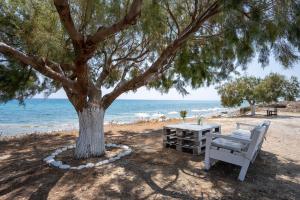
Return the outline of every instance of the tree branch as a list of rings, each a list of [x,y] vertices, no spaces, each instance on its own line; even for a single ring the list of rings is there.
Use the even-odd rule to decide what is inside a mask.
[[[117,97],[124,92],[131,90],[136,89],[146,84],[151,77],[155,75],[160,69],[168,63],[168,59],[177,52],[189,37],[199,29],[206,20],[220,12],[218,2],[217,0],[207,8],[205,12],[198,16],[194,22],[192,21],[184,30],[177,39],[176,39],[170,44],[164,50],[159,57],[145,72],[138,76],[117,86],[113,91],[107,94],[103,97],[104,107],[107,108],[113,101]]]
[[[174,23],[177,29],[177,34],[180,34],[180,27],[176,19],[176,18],[172,12],[167,1],[165,3],[167,12],[168,12]]]
[[[88,37],[86,42],[87,48],[82,57],[83,60],[88,60],[93,54],[97,47],[98,43],[99,43],[105,40],[110,36],[116,33],[121,31],[131,25],[135,24],[137,20],[137,19],[140,15],[141,11],[142,3],[143,0],[134,0],[132,3],[128,12],[122,20],[108,27],[99,27],[97,32],[92,36]]]
[[[49,64],[54,66],[55,67],[60,67],[59,65],[51,61],[47,61],[46,59],[38,59],[27,55],[18,50],[13,48],[2,42],[0,42],[0,52],[5,55],[13,58],[21,62],[31,66],[36,70],[42,74],[46,76],[62,83],[62,84],[71,88],[74,88],[75,82],[69,79],[62,74],[57,72],[50,67],[49,68]]]
[[[70,9],[68,2],[68,0],[54,0],[54,4],[56,8],[60,18],[63,25],[67,31],[72,41],[72,42],[76,52],[77,51],[82,47],[83,40],[83,37],[81,33],[79,33],[76,29],[73,21],[71,16]]]

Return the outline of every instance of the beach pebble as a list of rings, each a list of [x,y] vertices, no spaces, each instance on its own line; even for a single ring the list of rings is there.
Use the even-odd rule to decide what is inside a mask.
[[[49,160],[54,159],[54,156],[51,155],[47,157],[42,160],[46,162]]]
[[[68,144],[67,149],[71,149],[75,148],[75,145],[69,145]]]
[[[58,153],[54,152],[50,155],[50,156],[54,157],[58,155]]]
[[[57,161],[55,160],[55,156],[56,156],[64,151],[75,147],[75,145],[69,145],[56,150],[49,156],[43,159],[43,161],[52,166],[56,167],[60,169],[65,169],[80,170],[86,168],[93,168],[93,167],[102,165],[110,163],[120,159],[121,158],[130,154],[131,152],[132,154],[132,150],[129,146],[117,144],[109,143],[105,145],[107,146],[105,147],[116,147],[121,148],[124,150],[118,154],[117,155],[106,160],[103,160],[96,163],[88,163],[84,165],[75,166],[71,166],[66,164],[63,164],[62,161]]]
[[[102,161],[98,162],[94,165],[97,166],[95,167],[103,165]]]
[[[120,147],[126,150],[130,149],[129,148],[128,146],[124,145],[123,145]]]
[[[70,167],[70,169],[75,170],[79,169],[76,167]]]
[[[119,159],[120,158],[114,157],[112,158],[111,159],[110,157],[109,162],[113,162]]]
[[[69,148],[66,147],[61,148],[62,151],[65,151]]]
[[[51,162],[51,165],[57,167],[58,167],[63,164],[62,163],[61,161],[57,161],[53,160],[55,161]]]
[[[76,168],[79,170],[84,169],[82,168],[86,168],[86,165],[80,165]]]
[[[62,169],[69,169],[70,167],[70,165],[67,165],[63,164],[65,165],[60,165],[59,168]]]
[[[52,158],[53,159],[50,159],[44,162],[48,163],[46,164],[51,164],[51,163],[56,161]]]
[[[95,166],[99,166],[102,165],[110,163],[109,162],[109,160],[104,160],[102,161],[101,161],[95,164]]]
[[[57,150],[53,153],[57,155],[63,152],[62,151],[61,149],[57,149]]]
[[[86,168],[91,168],[95,166],[96,165],[92,163],[88,163],[84,166],[86,166]]]

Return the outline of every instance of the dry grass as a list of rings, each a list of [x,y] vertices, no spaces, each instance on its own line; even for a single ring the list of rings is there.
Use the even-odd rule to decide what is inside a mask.
[[[43,163],[42,159],[48,155],[55,149],[62,146],[74,143],[76,132],[59,133],[42,135],[35,135],[17,138],[7,139],[0,141],[0,199],[176,199],[276,199],[300,199],[300,114],[280,113],[279,117],[270,119],[272,123],[262,151],[254,164],[250,166],[245,182],[240,183],[237,179],[239,168],[230,164],[219,162],[208,173],[204,169],[204,156],[192,156],[192,155],[162,148],[162,136],[161,129],[165,122],[152,122],[127,125],[110,125],[106,127],[107,142],[121,143],[131,146],[134,150],[133,154],[116,162],[96,168],[79,171],[65,171],[52,168]],[[256,122],[263,120],[265,116],[260,116],[253,118],[248,117],[236,118],[216,118],[205,121],[222,124],[222,133],[233,129],[235,121]],[[63,156],[73,162],[70,156],[73,152],[66,152]],[[178,121],[174,120],[166,123],[174,123]]]

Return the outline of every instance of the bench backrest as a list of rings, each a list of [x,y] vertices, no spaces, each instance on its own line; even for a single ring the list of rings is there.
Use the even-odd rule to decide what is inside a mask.
[[[270,122],[268,121],[264,121],[264,122],[255,127],[251,132],[252,136],[251,138],[251,142],[247,150],[246,156],[248,157],[246,158],[252,159],[252,158],[255,154],[261,147],[265,136],[267,132],[270,125]]]

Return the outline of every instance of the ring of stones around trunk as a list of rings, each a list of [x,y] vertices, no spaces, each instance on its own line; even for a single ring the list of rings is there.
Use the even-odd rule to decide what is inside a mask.
[[[86,168],[91,168],[99,166],[113,162],[122,158],[123,157],[128,155],[132,153],[132,149],[129,146],[125,145],[121,145],[109,143],[110,144],[105,144],[106,147],[110,147],[115,148],[113,147],[121,148],[124,150],[115,156],[105,160],[102,160],[96,163],[88,163],[84,165],[75,166],[71,166],[66,164],[63,164],[62,161],[56,160],[55,159],[56,156],[66,150],[75,148],[75,145],[69,145],[58,149],[53,152],[52,154],[42,160],[51,166],[61,169],[65,169],[65,170],[69,169],[74,170],[80,170]]]

